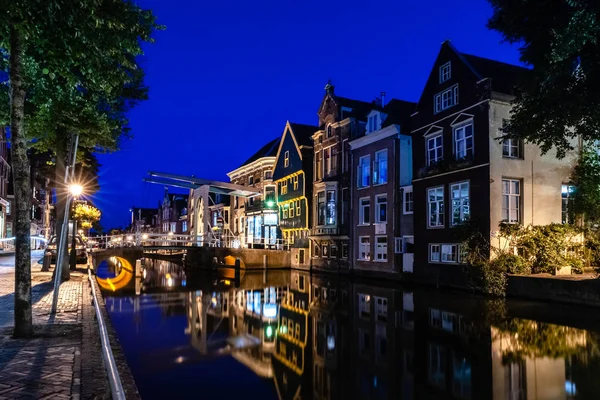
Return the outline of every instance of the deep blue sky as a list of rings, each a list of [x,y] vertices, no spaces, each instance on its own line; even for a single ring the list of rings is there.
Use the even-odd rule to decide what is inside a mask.
[[[286,121],[315,124],[317,111],[328,79],[332,79],[337,94],[371,102],[382,90],[387,93],[386,99],[395,98],[417,101],[442,42],[449,38],[459,51],[518,64],[518,49],[501,43],[501,35],[484,27],[492,11],[486,0],[410,0],[368,1],[254,1],[138,0],[142,7],[151,8],[167,29],[156,34],[156,43],[148,46],[143,61],[150,99],[136,108],[129,117],[135,138],[123,143],[121,152],[101,156],[101,189],[94,199],[103,212],[103,227],[127,226],[130,206],[153,207],[162,196],[163,187],[142,182],[142,178],[151,170],[227,180],[226,173],[234,169],[267,141],[281,135]]]

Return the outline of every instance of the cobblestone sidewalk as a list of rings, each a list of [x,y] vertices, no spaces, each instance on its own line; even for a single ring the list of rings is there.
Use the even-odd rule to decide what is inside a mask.
[[[12,339],[12,333],[14,310],[14,274],[0,274],[0,400],[9,399],[110,399],[110,392],[104,369],[98,332],[87,275],[78,272],[71,274],[71,280],[60,285],[58,312],[54,318],[50,314],[53,293],[50,273],[32,272],[32,308],[35,336],[31,339]],[[118,347],[116,358],[121,361],[119,367],[128,398],[138,398],[137,390],[120,350],[120,346],[115,345],[116,338],[111,334],[111,344],[113,348]]]

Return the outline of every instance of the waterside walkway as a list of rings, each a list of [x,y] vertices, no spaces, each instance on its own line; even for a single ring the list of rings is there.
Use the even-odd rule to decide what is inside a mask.
[[[86,272],[72,272],[71,280],[61,285],[58,307],[58,312],[55,317],[51,317],[52,289],[51,273],[39,272],[40,268],[32,267],[32,297],[35,334],[32,339],[12,339],[12,333],[14,310],[14,273],[0,273],[0,399],[109,399],[111,396],[103,364],[97,323]],[[111,344],[128,400],[139,398],[136,387],[104,308],[102,296],[98,295],[109,333]]]

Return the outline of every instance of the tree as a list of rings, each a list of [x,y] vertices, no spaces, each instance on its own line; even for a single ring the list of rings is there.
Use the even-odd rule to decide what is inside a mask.
[[[489,28],[499,31],[507,42],[520,45],[520,60],[532,68],[531,72],[516,90],[516,97],[510,121],[505,129],[507,137],[520,137],[539,146],[544,154],[555,147],[560,158],[573,149],[573,139],[579,137],[585,140],[600,139],[600,3],[596,0],[489,0],[493,8],[493,14],[488,23]]]
[[[73,211],[73,219],[77,221],[80,227],[89,231],[96,222],[100,220],[101,216],[100,210],[93,206],[88,204],[81,203],[77,203]]]
[[[597,225],[600,221],[600,156],[592,149],[585,147],[582,151],[578,162],[571,174],[571,184],[575,187],[573,207],[573,211],[575,215],[582,216],[587,225]]]
[[[29,142],[43,150],[54,149],[56,156],[57,176],[61,176],[70,133],[79,133],[82,147],[90,149],[116,150],[121,135],[127,132],[126,111],[147,96],[143,84],[143,72],[137,64],[136,57],[142,54],[141,42],[152,42],[151,34],[158,26],[152,13],[127,0],[112,0],[75,2],[68,0],[5,0],[0,2],[0,12],[3,17],[0,27],[0,66],[8,85],[0,85],[0,95],[5,95],[9,109],[0,108],[2,122],[10,121],[13,180],[15,196],[15,234],[16,238],[15,273],[15,337],[26,337],[32,335],[31,308],[30,253],[29,239],[31,194],[27,149]],[[57,187],[58,198],[57,219],[64,213],[65,188]]]

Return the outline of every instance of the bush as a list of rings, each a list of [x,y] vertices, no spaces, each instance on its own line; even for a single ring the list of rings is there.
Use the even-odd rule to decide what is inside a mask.
[[[500,270],[510,274],[531,274],[531,267],[523,257],[510,253],[505,252],[497,256],[491,263],[495,264],[494,269]]]
[[[489,262],[481,264],[482,272],[482,290],[486,293],[491,295],[504,297],[506,295],[507,279],[507,275],[503,265],[498,263]]]
[[[565,262],[572,267],[571,268],[572,273],[578,274],[582,274],[583,272],[584,266],[584,262],[581,258],[581,257],[569,255],[565,257]]]

